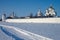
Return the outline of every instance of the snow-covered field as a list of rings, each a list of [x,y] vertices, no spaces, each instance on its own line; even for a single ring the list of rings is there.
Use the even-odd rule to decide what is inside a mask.
[[[19,39],[19,40],[60,40],[60,24],[59,23],[8,23],[8,22],[0,22],[0,40],[18,40]],[[15,30],[14,28],[16,28]],[[17,32],[16,30],[18,30]],[[39,37],[40,39],[38,39]],[[13,27],[11,28],[11,27]],[[6,25],[6,26],[5,26]],[[5,26],[5,27],[4,26]]]

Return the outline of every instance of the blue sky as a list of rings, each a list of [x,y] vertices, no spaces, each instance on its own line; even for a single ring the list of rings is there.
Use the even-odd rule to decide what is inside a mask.
[[[34,16],[37,12],[39,8],[40,8],[43,14],[45,14],[45,10],[48,8],[50,8],[48,7],[52,4],[54,8],[58,15],[60,15],[60,0],[0,0],[0,17],[1,19],[1,15],[5,13],[7,14],[5,15],[9,16],[11,13],[12,15],[13,10],[17,17],[18,16],[27,16],[31,13],[33,13]]]

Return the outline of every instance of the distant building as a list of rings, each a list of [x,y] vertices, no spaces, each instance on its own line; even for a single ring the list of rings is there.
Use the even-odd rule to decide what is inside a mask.
[[[32,13],[31,12],[29,16],[23,17],[17,17],[14,13],[14,12],[8,17],[6,18],[6,14],[3,14],[2,17],[2,21],[5,21],[5,19],[18,19],[21,18],[19,19],[30,18],[44,18],[53,17],[57,17],[57,12],[56,14],[55,10],[52,5],[45,11],[45,15],[43,15],[40,9],[38,11],[34,17]],[[60,17],[60,16],[59,15],[59,17]]]
[[[37,13],[38,18],[39,17],[42,16],[42,13],[40,9],[39,9]]]
[[[43,16],[43,15],[40,9],[39,9],[36,15],[34,16],[38,18]]]
[[[30,16],[26,16],[28,17],[23,17],[26,18],[30,18]]]
[[[56,13],[53,7],[51,6],[50,5],[49,9],[46,10],[46,12],[45,16],[54,17],[56,16]]]
[[[15,17],[14,12],[13,12],[10,17],[13,18]]]
[[[8,17],[6,18],[9,19],[13,19],[16,18],[14,19],[18,18],[14,13],[14,12]]]
[[[5,21],[6,19],[6,14],[3,14],[2,17],[2,21]]]
[[[30,18],[33,18],[33,14],[31,12],[30,14]]]

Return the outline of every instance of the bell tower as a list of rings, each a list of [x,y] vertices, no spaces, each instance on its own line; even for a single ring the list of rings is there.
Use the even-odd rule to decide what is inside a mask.
[[[14,18],[15,17],[14,12],[14,10],[10,16],[12,18]]]
[[[6,19],[6,14],[3,14],[2,17],[2,21],[5,21]]]

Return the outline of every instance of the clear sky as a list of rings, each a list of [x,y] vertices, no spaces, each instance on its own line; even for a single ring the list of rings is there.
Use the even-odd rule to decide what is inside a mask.
[[[1,15],[4,13],[6,13],[7,17],[8,16],[14,11],[14,13],[18,16],[27,16],[31,13],[33,13],[34,16],[37,12],[39,8],[40,8],[43,14],[45,14],[45,10],[48,8],[50,8],[48,7],[52,4],[54,8],[58,15],[60,15],[60,0],[0,0],[0,17],[1,19]]]

